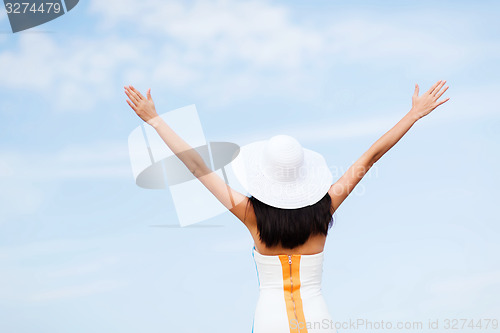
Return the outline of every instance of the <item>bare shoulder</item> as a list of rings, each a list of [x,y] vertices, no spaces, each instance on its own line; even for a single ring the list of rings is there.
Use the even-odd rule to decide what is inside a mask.
[[[228,210],[247,226],[250,230],[256,223],[255,215],[249,198],[245,195],[237,191],[227,184],[225,182],[216,172],[212,172],[206,165],[204,167],[197,170],[194,175]]]

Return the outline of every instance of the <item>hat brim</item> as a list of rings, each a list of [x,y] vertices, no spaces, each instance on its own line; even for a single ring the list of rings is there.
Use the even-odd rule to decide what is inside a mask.
[[[240,147],[239,153],[230,164],[234,174],[242,186],[251,195],[263,202],[274,207],[289,209],[301,208],[316,203],[323,198],[330,188],[333,181],[333,177],[322,155],[311,150],[303,148],[304,154],[304,163],[300,170],[298,179],[293,182],[280,182],[266,176],[262,171],[260,165],[264,150],[267,140],[262,140]]]

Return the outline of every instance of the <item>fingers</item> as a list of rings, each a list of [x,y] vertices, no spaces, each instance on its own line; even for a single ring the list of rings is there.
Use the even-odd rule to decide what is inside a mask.
[[[137,111],[137,108],[134,106],[136,105],[134,105],[128,100],[126,100],[126,101],[134,111]]]
[[[151,92],[151,88],[149,88],[147,94],[147,96],[148,100],[152,101]]]
[[[442,90],[437,96],[436,94],[436,99],[439,99],[449,87],[447,85],[444,90]]]
[[[436,107],[448,101],[450,98],[449,97],[447,98],[436,105]]]
[[[427,94],[432,94],[433,90],[440,84],[441,80],[440,80],[434,84],[427,92]]]
[[[430,94],[435,96],[446,82],[446,80],[442,81],[441,81],[440,85],[439,83],[438,85],[432,92],[432,93]]]
[[[134,90],[130,89],[128,90],[131,95],[137,100],[135,101],[140,101],[141,99],[141,98]]]
[[[419,91],[419,87],[417,83],[415,86],[414,96],[417,97],[418,97]]]
[[[125,92],[126,94],[129,98],[134,104],[134,105],[138,106],[136,105],[140,102],[139,101],[136,96],[136,95],[133,94],[133,92],[126,88]]]
[[[134,93],[138,96],[138,99],[144,99],[144,98],[141,93],[132,86],[131,85],[129,86],[133,92]]]

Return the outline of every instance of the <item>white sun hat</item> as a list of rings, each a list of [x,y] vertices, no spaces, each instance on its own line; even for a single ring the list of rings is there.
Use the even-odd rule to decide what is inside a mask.
[[[231,163],[232,169],[236,177],[243,187],[250,194],[259,200],[273,207],[288,209],[293,209],[315,204],[325,196],[332,184],[333,177],[322,155],[311,150],[304,149],[296,139],[288,135],[276,135],[269,139],[254,142],[241,147],[237,156]]]

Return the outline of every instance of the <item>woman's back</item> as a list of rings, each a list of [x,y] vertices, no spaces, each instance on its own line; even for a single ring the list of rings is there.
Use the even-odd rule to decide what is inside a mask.
[[[240,205],[246,205],[243,221],[248,228],[254,240],[253,255],[259,279],[259,298],[254,316],[253,333],[322,332],[336,332],[321,291],[324,247],[328,230],[332,226],[333,206],[329,191],[331,186],[332,176],[323,157],[315,152],[303,149],[295,139],[280,134],[267,141],[248,146],[240,152],[239,159],[234,160],[233,170],[242,183],[249,183],[248,192],[252,195],[246,200],[241,200]],[[241,206],[234,211],[241,211]]]
[[[334,325],[321,291],[324,253],[324,247],[327,235],[323,234],[311,234],[304,243],[292,248],[282,246],[281,244],[270,246],[259,235],[259,230],[256,215],[251,204],[248,211],[248,226],[254,240],[252,252],[256,267],[259,284],[259,297],[255,312],[252,332],[257,333],[321,332],[336,333]]]
[[[261,254],[254,246],[252,252],[258,275],[260,293],[255,312],[252,332],[257,333],[321,332],[326,333],[336,332],[334,325],[321,291],[324,251],[311,255],[301,254],[290,254],[268,255]]]

